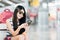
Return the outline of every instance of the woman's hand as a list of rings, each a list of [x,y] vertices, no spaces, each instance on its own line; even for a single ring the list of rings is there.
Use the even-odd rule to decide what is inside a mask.
[[[28,24],[26,23],[21,24],[19,27],[22,28],[28,27]]]

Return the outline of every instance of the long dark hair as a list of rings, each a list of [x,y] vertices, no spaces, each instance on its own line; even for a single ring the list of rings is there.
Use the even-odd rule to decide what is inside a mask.
[[[24,11],[23,17],[22,18],[18,20],[19,21],[19,25],[20,25],[26,22],[26,12],[23,6],[19,5],[18,5],[15,10],[13,16],[13,24],[14,28],[17,28],[18,25],[17,24],[17,12],[20,12],[17,10],[19,10],[23,9]]]

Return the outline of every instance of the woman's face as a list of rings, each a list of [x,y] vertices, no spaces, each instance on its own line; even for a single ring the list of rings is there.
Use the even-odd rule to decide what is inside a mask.
[[[24,11],[23,9],[21,10],[17,13],[17,18],[20,19],[23,17]]]

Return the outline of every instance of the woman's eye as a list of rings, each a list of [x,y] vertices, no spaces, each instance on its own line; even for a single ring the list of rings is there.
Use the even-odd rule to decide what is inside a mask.
[[[18,13],[21,14],[23,14],[23,12]]]
[[[21,14],[20,12],[19,14]]]

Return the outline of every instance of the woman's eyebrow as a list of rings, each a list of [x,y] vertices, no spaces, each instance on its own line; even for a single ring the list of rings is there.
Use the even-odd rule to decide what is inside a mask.
[[[23,13],[25,12],[23,11],[19,11]]]
[[[25,13],[21,11],[19,11],[22,13]]]

